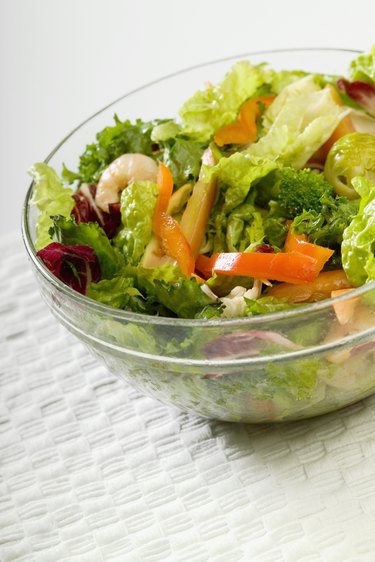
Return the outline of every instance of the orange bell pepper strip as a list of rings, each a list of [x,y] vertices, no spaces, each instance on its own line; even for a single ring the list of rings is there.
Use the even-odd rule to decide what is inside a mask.
[[[203,267],[206,274],[210,271],[222,275],[248,276],[260,279],[266,279],[291,283],[307,283],[313,281],[318,274],[318,267],[317,260],[309,256],[297,253],[234,253],[224,253],[214,254],[210,259],[210,263],[198,261],[199,268]]]
[[[267,290],[267,296],[271,296],[277,298],[285,298],[291,303],[316,302],[330,297],[333,291],[352,288],[348,280],[344,271],[341,269],[337,270],[326,271],[319,274],[316,279],[309,283],[298,284],[282,283]]]
[[[333,255],[334,251],[328,248],[318,245],[307,242],[307,236],[304,234],[297,234],[293,232],[291,228],[289,229],[285,243],[284,250],[286,252],[295,252],[307,255],[317,260],[320,271],[328,260]]]
[[[159,195],[156,204],[153,216],[153,232],[160,238],[161,246],[165,254],[176,260],[181,270],[185,276],[190,277],[194,271],[195,267],[194,258],[190,246],[181,230],[180,226],[175,219],[168,215],[167,210],[169,202],[173,189],[173,178],[169,169],[163,164],[159,162],[157,178],[157,183],[159,190]]]
[[[157,175],[157,184],[159,191],[158,197],[154,213],[154,218],[162,212],[167,212],[168,206],[171,196],[173,192],[173,186],[174,184],[172,175],[170,171],[163,163],[159,162],[158,170]]]
[[[215,134],[214,141],[218,146],[222,146],[226,144],[248,144],[256,140],[257,132],[257,120],[260,114],[259,103],[261,103],[267,108],[275,98],[274,96],[265,97],[265,96],[247,100],[242,106],[237,121],[234,122],[223,127]]]

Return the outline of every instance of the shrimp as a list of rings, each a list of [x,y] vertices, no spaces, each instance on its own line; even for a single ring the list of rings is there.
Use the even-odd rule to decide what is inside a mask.
[[[115,203],[119,201],[119,193],[132,182],[137,181],[148,180],[156,182],[158,165],[152,158],[139,153],[127,153],[114,160],[104,171],[101,176],[97,187],[95,199],[96,204],[105,212],[109,212],[109,204]]]

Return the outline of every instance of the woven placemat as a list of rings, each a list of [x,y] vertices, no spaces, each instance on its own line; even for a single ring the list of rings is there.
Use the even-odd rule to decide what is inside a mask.
[[[80,342],[58,325],[41,299],[19,237],[15,235],[0,239],[0,561],[5,562],[73,562],[124,561],[231,562],[243,560],[253,562],[374,561],[375,554],[375,397],[370,398],[337,413],[307,421],[277,425],[250,426],[209,421],[163,405],[124,384],[96,362]]]

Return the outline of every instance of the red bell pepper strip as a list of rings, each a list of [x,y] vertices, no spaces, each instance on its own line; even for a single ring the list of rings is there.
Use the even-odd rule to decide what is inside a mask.
[[[165,254],[176,260],[181,270],[185,276],[190,277],[194,271],[195,266],[194,259],[190,246],[181,230],[180,226],[175,219],[168,215],[167,210],[169,202],[173,189],[173,178],[169,169],[164,164],[159,163],[157,179],[157,183],[159,190],[159,195],[156,204],[153,216],[153,232],[160,238],[161,246]]]

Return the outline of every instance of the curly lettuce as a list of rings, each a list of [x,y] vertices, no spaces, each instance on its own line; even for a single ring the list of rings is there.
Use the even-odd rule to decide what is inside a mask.
[[[364,53],[360,54],[357,58],[352,61],[349,70],[349,76],[351,80],[356,81],[362,81],[375,84],[375,44],[368,53]]]
[[[45,163],[36,163],[30,168],[29,173],[35,182],[33,195],[31,203],[37,206],[39,212],[37,222],[35,247],[38,251],[51,243],[50,228],[53,226],[52,215],[60,215],[64,217],[69,217],[75,204],[73,197],[73,191],[69,188],[65,188],[54,169],[49,166]]]

